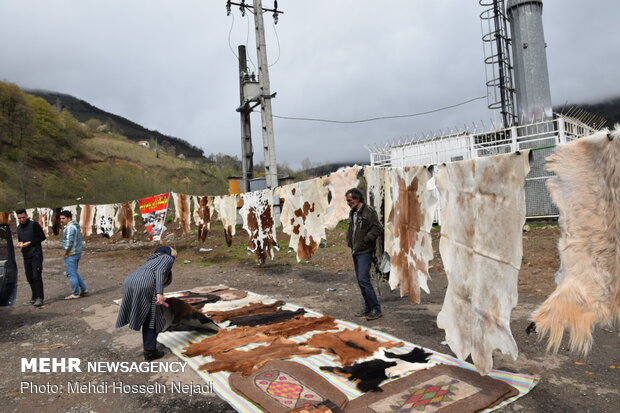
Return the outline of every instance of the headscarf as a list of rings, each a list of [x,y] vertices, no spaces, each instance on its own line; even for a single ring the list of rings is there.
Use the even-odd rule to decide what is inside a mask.
[[[176,250],[174,248],[167,246],[162,246],[158,248],[157,248],[155,252],[155,254],[166,255],[168,255],[174,258],[176,258],[177,254]]]
[[[157,248],[155,252],[155,254],[164,255],[168,255],[172,257],[174,259],[176,259],[177,253],[175,249],[171,247],[167,246],[162,246],[158,248]],[[171,284],[172,280],[172,271],[170,270],[164,279],[164,286],[167,286]]]

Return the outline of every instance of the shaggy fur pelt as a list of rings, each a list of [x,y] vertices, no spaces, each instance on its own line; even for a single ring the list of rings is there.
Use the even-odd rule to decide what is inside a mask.
[[[547,158],[547,169],[557,175],[546,182],[553,200],[561,212],[559,221],[561,232],[559,247],[561,264],[556,276],[557,288],[533,314],[533,319],[542,338],[548,336],[547,349],[558,352],[565,329],[570,331],[569,348],[587,355],[592,345],[592,330],[596,325],[617,323],[620,318],[620,132],[618,124],[613,132],[603,131],[558,147],[555,154]]]
[[[374,391],[381,392],[380,384],[387,379],[386,369],[396,366],[397,362],[390,362],[378,359],[374,359],[360,363],[357,363],[347,367],[343,367],[323,366],[319,368],[323,371],[326,371],[346,377],[350,381],[354,382],[359,390],[363,392]]]
[[[168,307],[163,307],[162,310],[166,324],[168,330],[189,329],[207,329],[217,331],[220,329],[211,319],[188,303],[181,299],[171,297],[166,300]]]

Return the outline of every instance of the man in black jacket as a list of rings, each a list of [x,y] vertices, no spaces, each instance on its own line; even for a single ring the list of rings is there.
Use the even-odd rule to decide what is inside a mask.
[[[26,276],[32,291],[31,300],[23,304],[27,305],[33,305],[37,307],[42,307],[44,300],[44,292],[42,276],[43,254],[41,243],[46,239],[46,237],[39,223],[30,220],[24,208],[16,211],[19,224],[17,228],[18,240],[17,247],[21,248]]]
[[[365,317],[369,320],[379,319],[382,315],[380,305],[370,279],[370,267],[377,240],[383,231],[382,226],[378,219],[377,213],[369,206],[364,204],[363,194],[356,188],[352,188],[345,193],[347,203],[351,209],[348,229],[347,234],[347,244],[351,248],[356,276],[364,302],[364,308],[359,312],[354,315],[358,317]]]

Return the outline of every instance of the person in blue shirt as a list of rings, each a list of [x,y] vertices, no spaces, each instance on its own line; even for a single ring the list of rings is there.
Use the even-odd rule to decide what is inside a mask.
[[[67,276],[71,284],[73,290],[71,295],[64,298],[67,300],[74,299],[78,299],[90,293],[83,279],[78,272],[78,267],[82,252],[82,246],[83,242],[81,230],[79,225],[76,221],[72,219],[72,213],[67,210],[60,211],[60,222],[64,227],[62,239],[62,248],[64,251],[64,260]]]

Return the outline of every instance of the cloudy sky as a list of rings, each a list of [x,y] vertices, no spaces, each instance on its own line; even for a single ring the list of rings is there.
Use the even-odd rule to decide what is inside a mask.
[[[188,141],[210,153],[240,154],[238,67],[235,54],[238,44],[247,44],[249,56],[256,65],[253,15],[242,17],[237,8],[227,17],[224,0],[0,0],[0,79],[27,88],[39,88],[70,94],[150,128]],[[381,2],[341,0],[279,0],[279,8],[285,12],[275,30],[271,15],[265,15],[267,46],[272,91],[278,92],[273,104],[274,115],[346,120],[416,113],[451,105],[486,95],[480,18],[483,9],[476,0],[394,0]],[[614,0],[545,0],[543,15],[553,104],[592,102],[620,95],[617,18],[620,14],[620,3]],[[274,119],[277,159],[297,168],[306,156],[314,162],[368,160],[365,145],[425,132],[493,119],[485,100],[478,101],[431,115],[356,124],[321,123]],[[256,161],[262,160],[259,112],[252,115]],[[264,7],[272,7],[273,0],[264,0]]]

